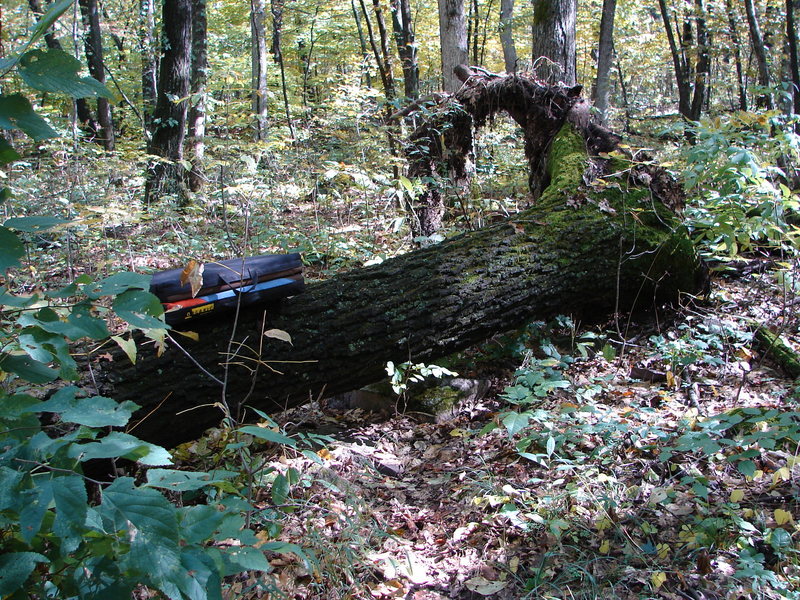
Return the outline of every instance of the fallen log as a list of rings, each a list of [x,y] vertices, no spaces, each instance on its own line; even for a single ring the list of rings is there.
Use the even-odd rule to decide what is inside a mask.
[[[661,179],[656,171],[646,177],[620,164],[609,165],[618,173],[599,184],[584,184],[589,162],[584,138],[572,124],[566,123],[552,142],[547,169],[550,183],[535,206],[501,223],[306,287],[306,293],[284,301],[280,309],[242,311],[237,318],[204,323],[197,342],[176,335],[186,353],[171,345],[161,357],[143,347],[135,366],[119,356],[107,367],[108,393],[118,400],[132,400],[143,406],[137,416],[145,417],[133,432],[142,438],[168,446],[192,439],[222,419],[218,403],[226,403],[234,414],[249,420],[256,416],[245,405],[268,412],[303,403],[310,398],[356,389],[383,377],[386,361],[430,362],[534,319],[561,314],[598,319],[613,312],[648,309],[698,290],[704,282],[704,270],[675,214],[658,200]],[[271,327],[290,333],[293,344],[261,335]]]

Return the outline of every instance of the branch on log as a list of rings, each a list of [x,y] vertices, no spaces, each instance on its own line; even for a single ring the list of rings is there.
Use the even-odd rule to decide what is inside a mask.
[[[547,156],[555,135],[566,121],[578,127],[592,157],[616,149],[621,138],[592,120],[590,113],[590,103],[580,97],[582,86],[547,85],[529,73],[498,75],[479,68],[460,65],[454,71],[464,85],[455,94],[444,99],[425,122],[412,133],[405,151],[409,161],[409,177],[429,182],[426,191],[418,200],[412,222],[414,236],[429,236],[441,227],[445,212],[445,198],[468,187],[473,154],[473,129],[479,129],[493,120],[498,113],[506,112],[523,130],[525,154],[529,167],[529,188],[534,199],[539,197],[548,184],[546,169]],[[597,165],[591,165],[587,172],[594,177],[603,172]]]
[[[649,308],[698,290],[705,274],[689,240],[670,210],[654,200],[652,187],[628,171],[597,186],[583,184],[588,159],[584,137],[570,122],[553,138],[545,168],[549,183],[536,206],[498,224],[306,287],[306,293],[286,300],[279,310],[261,310],[240,313],[233,333],[231,321],[205,323],[198,342],[182,340],[193,359],[224,385],[224,389],[177,349],[169,348],[160,358],[144,347],[135,366],[119,356],[107,368],[113,398],[138,402],[147,416],[134,432],[142,438],[169,446],[195,437],[220,421],[221,413],[213,404],[225,400],[236,414],[249,405],[268,412],[303,403],[310,398],[352,390],[383,378],[385,362],[430,362],[535,319],[564,313],[597,320],[615,311]],[[275,326],[290,333],[293,345],[263,337],[262,331]]]

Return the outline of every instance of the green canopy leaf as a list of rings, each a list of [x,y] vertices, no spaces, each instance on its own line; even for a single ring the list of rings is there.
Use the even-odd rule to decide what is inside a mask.
[[[35,49],[24,54],[20,60],[18,70],[21,77],[32,88],[47,92],[64,93],[75,98],[100,96],[113,99],[113,95],[103,84],[91,77],[82,77],[78,74],[82,67],[79,61],[62,50],[54,49],[41,50]]]
[[[57,132],[41,117],[35,113],[29,100],[20,94],[0,95],[0,129],[19,129],[35,140],[39,141],[57,136]]]
[[[50,562],[46,557],[40,554],[31,552],[16,552],[5,554],[0,556],[0,597],[5,597],[10,595],[21,588],[38,563],[46,563]]]
[[[17,236],[7,228],[0,226],[0,273],[11,267],[19,266],[19,260],[24,254],[24,246]]]

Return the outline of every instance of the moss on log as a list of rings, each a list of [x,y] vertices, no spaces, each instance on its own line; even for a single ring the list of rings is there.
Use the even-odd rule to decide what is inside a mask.
[[[386,361],[430,362],[534,319],[563,313],[597,320],[614,311],[644,310],[699,289],[705,273],[685,232],[671,212],[654,199],[651,189],[629,187],[626,175],[596,189],[581,183],[588,156],[578,132],[567,123],[554,140],[548,168],[552,182],[536,205],[506,221],[307,287],[305,294],[286,300],[279,310],[260,311],[241,313],[232,334],[232,320],[204,323],[198,343],[179,338],[194,360],[225,384],[224,388],[173,347],[158,358],[144,347],[135,366],[118,356],[110,366],[111,392],[117,400],[131,399],[143,406],[139,414],[148,416],[134,431],[143,438],[170,446],[192,438],[219,422],[222,412],[212,404],[225,400],[236,414],[246,404],[267,412],[302,403],[310,398],[356,389],[383,377]],[[261,336],[265,326],[289,331],[293,345]]]

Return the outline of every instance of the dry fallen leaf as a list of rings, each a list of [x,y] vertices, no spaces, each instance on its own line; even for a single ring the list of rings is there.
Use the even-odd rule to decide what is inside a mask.
[[[291,335],[285,331],[278,329],[271,329],[264,332],[264,336],[281,340],[286,342],[292,345]]]
[[[191,287],[191,294],[194,298],[203,286],[203,281],[204,263],[200,263],[194,260],[190,260],[186,266],[182,271],[180,277],[180,282],[183,286],[188,282]]]

